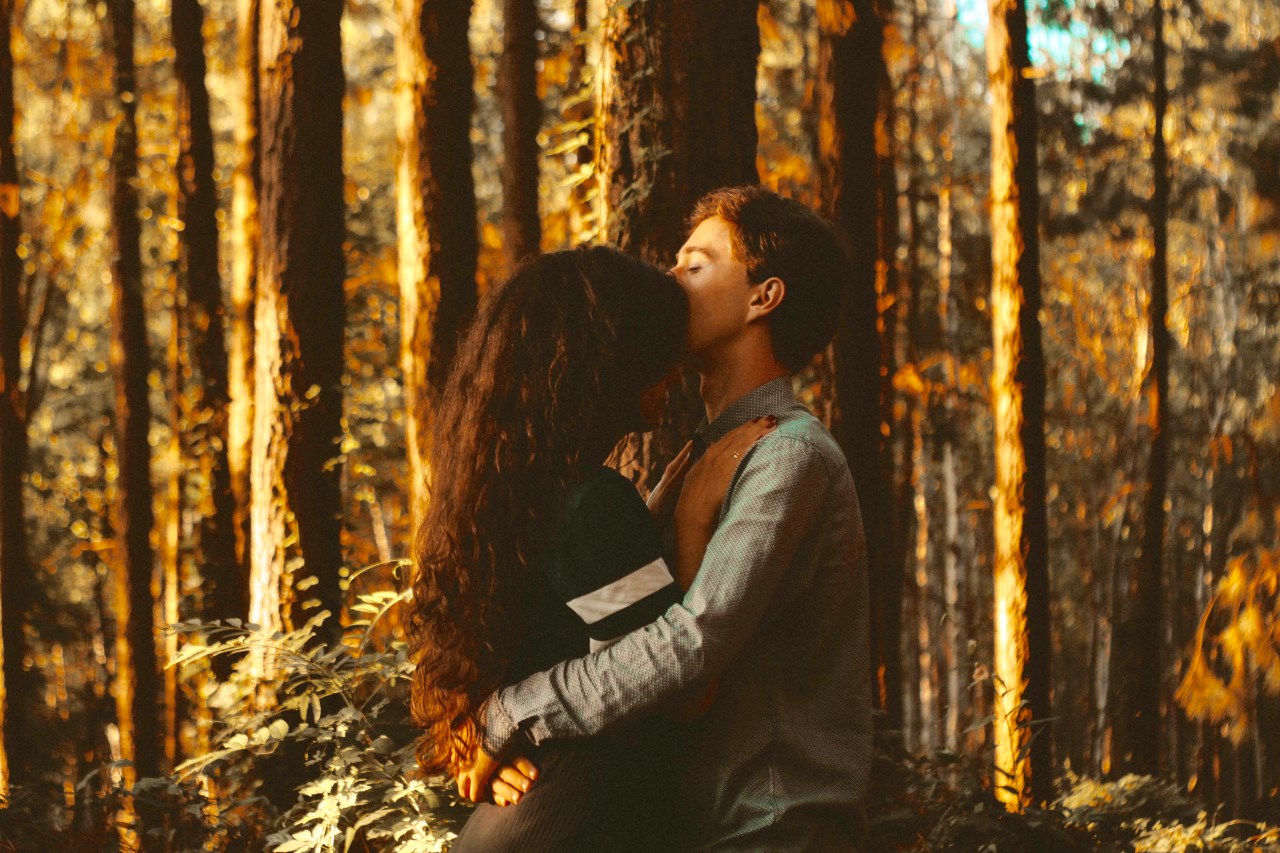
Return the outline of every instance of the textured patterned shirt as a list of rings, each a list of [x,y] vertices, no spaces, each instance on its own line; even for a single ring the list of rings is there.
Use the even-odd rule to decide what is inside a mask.
[[[855,850],[871,760],[869,621],[865,545],[853,483],[845,459],[829,433],[792,395],[789,377],[764,384],[737,401],[699,433],[710,444],[750,418],[776,414],[779,426],[745,454],[721,507],[719,523],[691,589],[654,622],[585,657],[566,661],[495,693],[488,704],[486,750],[498,755],[518,729],[534,740],[589,736],[649,713],[694,686],[719,678],[714,703],[698,725],[683,794],[698,829],[700,849],[727,851]]]

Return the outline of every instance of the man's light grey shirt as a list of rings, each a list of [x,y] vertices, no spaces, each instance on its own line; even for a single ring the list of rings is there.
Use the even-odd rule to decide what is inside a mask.
[[[496,692],[489,703],[485,747],[498,755],[518,729],[535,741],[586,736],[648,714],[692,686],[720,678],[714,702],[699,726],[684,796],[698,824],[704,849],[790,851],[828,849],[855,822],[865,795],[872,753],[868,599],[865,543],[853,482],[843,454],[827,430],[793,397],[788,376],[764,384],[737,401],[699,433],[708,444],[753,418],[774,414],[780,424],[745,455],[721,507],[719,523],[695,581],[684,597],[655,622],[586,657],[567,661]]]

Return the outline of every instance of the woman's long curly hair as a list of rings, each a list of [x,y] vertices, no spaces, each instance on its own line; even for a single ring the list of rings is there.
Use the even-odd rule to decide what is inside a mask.
[[[519,595],[523,581],[556,522],[572,485],[601,461],[626,433],[644,427],[640,414],[640,395],[670,373],[683,344],[688,302],[674,279],[611,248],[596,246],[544,255],[526,262],[510,279],[487,293],[460,345],[434,420],[429,498],[415,541],[416,570],[408,632],[417,658],[411,700],[411,713],[425,732],[416,749],[420,766],[429,774],[455,771],[477,745],[479,705],[504,682],[521,623]]]

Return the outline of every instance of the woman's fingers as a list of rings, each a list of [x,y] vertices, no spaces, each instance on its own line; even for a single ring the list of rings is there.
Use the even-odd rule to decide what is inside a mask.
[[[508,765],[502,768],[496,781],[500,781],[521,792],[527,792],[532,785],[532,781],[525,773],[513,766]]]
[[[522,756],[516,759],[514,763],[515,768],[531,781],[536,780],[538,775],[538,768],[528,759]]]
[[[496,804],[501,805],[512,805],[517,804],[523,793],[523,792],[503,779],[494,779],[491,784],[491,790]]]

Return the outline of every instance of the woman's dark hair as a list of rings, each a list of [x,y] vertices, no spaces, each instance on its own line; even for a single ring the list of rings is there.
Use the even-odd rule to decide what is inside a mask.
[[[719,217],[731,225],[731,245],[736,258],[746,266],[749,281],[756,284],[776,275],[787,286],[783,300],[769,319],[775,357],[793,374],[804,368],[834,338],[852,265],[844,241],[833,225],[806,206],[760,186],[740,186],[714,190],[698,200],[689,221],[691,230],[708,218]]]
[[[683,345],[688,303],[676,280],[611,248],[595,246],[543,255],[524,263],[509,280],[487,293],[457,352],[433,425],[429,494],[415,542],[416,569],[408,630],[417,659],[411,699],[412,716],[426,730],[416,749],[420,765],[427,773],[453,772],[477,744],[479,704],[505,679],[520,621],[518,597],[522,581],[558,518],[571,486],[604,458],[625,433],[641,427],[639,397],[670,372]]]

